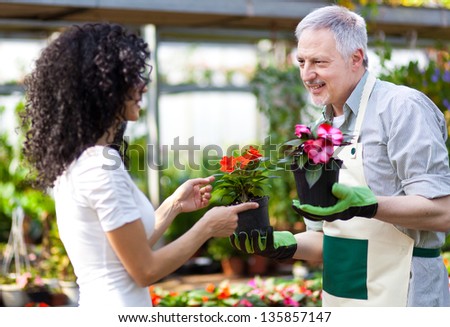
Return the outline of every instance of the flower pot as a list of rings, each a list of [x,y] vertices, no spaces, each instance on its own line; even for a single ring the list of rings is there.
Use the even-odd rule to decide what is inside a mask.
[[[229,258],[225,258],[221,260],[221,264],[222,270],[224,275],[228,277],[237,276],[241,276],[244,274],[245,270],[245,261],[240,257],[231,257]]]
[[[30,301],[26,291],[19,287],[19,286],[11,284],[11,285],[7,284],[5,285],[1,285],[0,292],[1,290],[3,304],[7,307],[22,307]]]
[[[257,255],[253,255],[248,258],[247,262],[248,266],[248,274],[251,276],[259,275],[263,275],[266,274],[269,266],[269,259],[266,257],[261,256]]]
[[[30,301],[30,302],[41,303],[45,303],[49,306],[52,302],[52,297],[51,293],[47,290],[41,289],[43,290],[38,290],[28,291],[27,294]]]
[[[334,158],[331,158],[329,162],[322,167],[322,172],[318,180],[311,187],[308,183],[306,176],[307,169],[299,167],[296,161],[291,166],[294,175],[298,197],[301,204],[309,204],[315,206],[325,207],[332,206],[337,203],[337,199],[331,192],[333,184],[339,181],[339,171],[342,165],[342,160]]]
[[[268,205],[269,199],[268,195],[263,197],[252,200],[253,202],[257,202],[260,206],[257,208],[244,211],[238,213],[238,226],[236,230],[236,234],[242,231],[249,232],[253,229],[258,229],[270,226],[269,216],[268,211]]]
[[[71,306],[78,306],[79,294],[79,287],[77,283],[73,281],[64,281],[62,280],[58,282],[61,288],[62,292],[62,293],[66,295],[68,299],[68,305]]]

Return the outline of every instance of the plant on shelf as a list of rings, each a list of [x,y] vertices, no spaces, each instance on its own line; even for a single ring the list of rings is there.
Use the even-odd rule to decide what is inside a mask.
[[[51,295],[49,286],[45,283],[39,275],[29,272],[25,272],[18,275],[13,274],[7,275],[0,275],[0,288],[2,292],[2,300],[6,306],[23,306],[32,301],[44,301],[49,303],[51,300]]]

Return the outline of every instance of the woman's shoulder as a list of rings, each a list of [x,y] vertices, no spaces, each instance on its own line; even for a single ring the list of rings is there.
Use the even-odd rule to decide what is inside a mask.
[[[96,145],[86,149],[68,168],[64,174],[70,175],[72,179],[86,180],[94,180],[106,178],[116,178],[120,175],[126,175],[126,173],[123,162],[118,151],[110,147]]]
[[[82,153],[72,164],[70,168],[73,169],[82,171],[88,169],[94,169],[99,168],[107,170],[119,170],[123,169],[123,162],[118,151],[110,147],[104,146],[96,145],[86,149]]]

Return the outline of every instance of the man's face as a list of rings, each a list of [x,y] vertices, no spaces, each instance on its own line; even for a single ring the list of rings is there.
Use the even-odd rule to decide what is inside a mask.
[[[304,30],[298,42],[297,57],[299,64],[301,78],[306,88],[310,93],[312,101],[317,105],[323,105],[332,104],[335,108],[342,109],[345,102],[350,95],[354,87],[355,73],[352,69],[351,62],[351,57],[346,61],[336,49],[336,43],[332,32],[326,29],[319,30]]]

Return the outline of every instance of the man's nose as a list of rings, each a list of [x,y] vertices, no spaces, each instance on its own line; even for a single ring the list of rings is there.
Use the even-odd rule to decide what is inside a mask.
[[[316,77],[316,73],[314,68],[312,65],[305,63],[302,69],[301,70],[301,76],[303,81],[307,81],[314,80]]]

